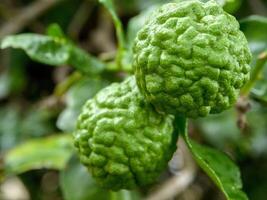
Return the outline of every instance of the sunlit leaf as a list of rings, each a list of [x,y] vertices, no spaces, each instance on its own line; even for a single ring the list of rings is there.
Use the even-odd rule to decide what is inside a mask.
[[[47,36],[36,34],[26,33],[28,34],[23,34],[8,36],[2,40],[1,47],[2,49],[10,47],[24,50],[30,58],[36,61],[53,66],[68,65],[72,66],[84,73],[91,75],[98,74],[105,69],[105,64],[96,58],[90,55],[83,50],[75,46],[69,42],[64,38],[55,37]]]
[[[47,138],[37,139],[33,139],[26,142],[12,149],[5,155],[4,160],[5,168],[7,173],[16,174],[22,173],[30,170],[43,168],[60,169],[64,168],[67,161],[73,152],[72,139],[71,135],[66,134],[62,135],[52,136]]]
[[[230,158],[221,152],[217,150],[199,144],[195,142],[188,137],[187,127],[187,123],[185,118],[181,118],[177,117],[176,122],[177,129],[181,132],[184,139],[195,160],[198,164],[207,174],[224,194],[227,200],[246,200],[248,199],[246,195],[242,190],[242,184],[238,167],[234,163]]]

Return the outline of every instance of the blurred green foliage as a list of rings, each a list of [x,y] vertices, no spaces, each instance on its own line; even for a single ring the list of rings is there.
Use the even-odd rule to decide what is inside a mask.
[[[37,169],[47,168],[52,169],[63,169],[67,161],[73,152],[72,139],[70,135],[64,134],[65,135],[52,136],[45,138],[31,140],[24,143],[9,151],[8,152],[5,157],[5,166],[7,174],[19,174],[30,170]]]

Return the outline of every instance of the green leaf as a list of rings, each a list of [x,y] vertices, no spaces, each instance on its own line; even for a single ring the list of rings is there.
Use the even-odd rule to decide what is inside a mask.
[[[46,64],[55,66],[64,65],[69,65],[74,67],[85,74],[94,75],[101,73],[105,68],[105,64],[100,61],[83,50],[75,46],[69,42],[64,38],[55,37],[47,36],[36,34],[26,33],[28,34],[23,34],[8,36],[2,40],[1,47],[2,49],[10,47],[24,50],[30,58],[36,61]]]
[[[63,31],[59,25],[55,23],[51,24],[50,24],[47,29],[46,32],[48,36],[56,37],[60,38],[64,38],[66,37]]]
[[[88,200],[92,199],[103,200],[112,200],[110,199],[119,200],[139,200],[141,195],[135,191],[120,190],[119,192],[112,192],[101,188],[97,185],[92,177],[86,168],[80,164],[77,158],[73,157],[68,163],[65,169],[61,172],[60,177],[60,184],[63,194],[65,200]]]
[[[45,168],[60,169],[64,168],[66,163],[73,152],[72,139],[71,135],[65,134],[53,136],[47,138],[37,139],[33,139],[26,142],[12,149],[5,155],[4,160],[5,168],[8,173],[15,174],[19,174],[30,170],[37,169]]]
[[[177,129],[181,132],[184,139],[194,158],[198,164],[207,174],[224,194],[227,200],[246,200],[248,199],[246,195],[242,190],[242,184],[238,167],[234,163],[230,158],[221,152],[217,150],[201,145],[195,142],[188,137],[187,128],[187,122],[185,118],[178,118],[177,116],[176,123]]]
[[[69,52],[69,59],[67,63],[72,66],[73,66],[78,70],[84,73],[90,75],[94,75],[99,74],[106,68],[105,63],[102,62],[96,58],[88,54],[88,53],[81,49],[70,45]]]
[[[36,34],[32,34],[28,33],[30,34],[23,34],[11,36],[6,36],[8,37],[4,38],[1,44],[1,48],[3,49],[9,47],[11,47],[24,50],[28,55],[28,56],[34,60],[50,65],[58,65],[65,64],[69,58],[69,48],[66,44],[66,42],[64,39],[60,40],[61,39],[55,39],[51,37]]]

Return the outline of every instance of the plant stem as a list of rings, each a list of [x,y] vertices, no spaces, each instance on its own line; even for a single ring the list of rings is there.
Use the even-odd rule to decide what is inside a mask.
[[[241,91],[241,96],[248,96],[248,95],[253,87],[257,81],[259,77],[262,72],[265,65],[267,61],[267,51],[266,51],[264,52],[263,52],[258,56],[255,67],[254,67],[252,72],[251,75],[250,79],[247,83],[243,88]]]
[[[126,48],[125,41],[124,33],[123,30],[122,25],[117,15],[113,14],[112,13],[112,17],[115,25],[116,31],[116,35],[118,39],[118,50],[116,56],[116,64],[117,64],[119,69],[123,68],[122,67],[122,63],[121,63],[123,56],[124,53]]]
[[[62,82],[57,85],[54,90],[54,95],[58,97],[59,97],[65,94],[71,86],[82,78],[82,76],[79,72],[75,72],[68,77]]]
[[[117,64],[119,69],[122,69],[122,61],[123,55],[125,51],[126,48],[125,35],[124,33],[122,24],[116,12],[115,13],[115,8],[112,0],[108,1],[103,0],[99,0],[106,8],[109,12],[111,15],[113,22],[115,26],[116,31],[116,35],[118,39],[118,50],[116,56],[116,60],[115,58],[116,64]]]

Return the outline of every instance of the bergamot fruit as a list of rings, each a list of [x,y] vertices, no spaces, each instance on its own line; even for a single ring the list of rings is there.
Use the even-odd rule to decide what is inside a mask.
[[[128,189],[152,183],[160,174],[167,165],[167,163],[171,158],[176,148],[177,134],[174,134],[173,127],[173,115],[161,115],[155,111],[152,106],[148,104],[140,93],[133,76],[120,83],[114,83],[99,92],[94,98],[87,101],[78,119],[76,132],[74,133],[75,145],[79,153],[81,162],[88,168],[92,175],[102,187],[115,190],[122,189]]]
[[[147,21],[145,26],[138,33],[133,47],[134,57],[133,64],[138,85],[145,98],[155,106],[158,111],[181,115],[194,118],[214,113],[219,113],[229,108],[236,100],[240,89],[247,81],[249,77],[251,55],[245,35],[239,30],[239,24],[235,18],[226,12],[214,1],[210,1],[205,3],[195,0],[190,0],[177,3],[172,3],[166,4],[159,8]]]

